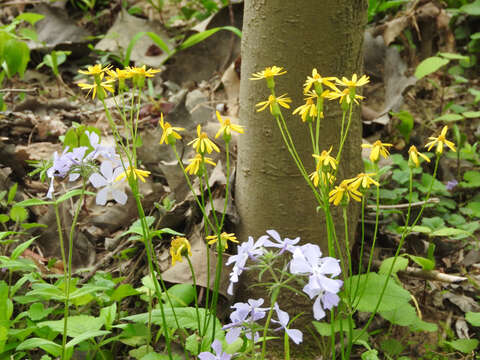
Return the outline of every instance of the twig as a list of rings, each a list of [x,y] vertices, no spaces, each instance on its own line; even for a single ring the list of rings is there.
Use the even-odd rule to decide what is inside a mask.
[[[404,270],[398,271],[398,274],[402,276],[414,277],[422,279],[427,280],[439,281],[449,283],[455,283],[464,281],[468,278],[459,276],[442,273],[438,271],[434,270],[423,270],[411,267],[408,267]]]
[[[410,206],[415,207],[422,206],[427,203],[439,203],[440,199],[435,197],[431,197],[433,198],[428,199],[428,201],[423,201],[415,202],[410,204],[406,203],[394,205],[380,205],[379,208],[382,209],[394,209],[407,208]],[[367,205],[368,210],[369,209],[376,209],[376,205]]]
[[[35,92],[39,89],[36,88],[28,89],[18,89],[14,88],[8,89],[8,88],[6,89],[0,89],[0,92],[31,92]]]

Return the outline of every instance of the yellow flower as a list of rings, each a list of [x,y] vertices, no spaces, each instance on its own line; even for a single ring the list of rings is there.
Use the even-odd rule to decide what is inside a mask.
[[[128,175],[129,176],[133,176],[135,180],[138,177],[142,182],[146,182],[145,178],[149,176],[151,172],[134,168],[133,169],[129,166],[126,170],[127,171],[122,172],[114,181],[116,182],[124,178]]]
[[[379,155],[383,156],[385,159],[389,156],[389,152],[387,148],[393,146],[393,144],[386,143],[382,143],[379,139],[372,144],[361,144],[362,148],[371,148],[370,159],[373,163],[374,162],[378,161],[379,157]]]
[[[376,173],[360,173],[354,178],[346,180],[351,188],[357,190],[360,186],[365,189],[369,188],[372,184],[379,187],[379,183],[370,176],[376,176]]]
[[[291,107],[287,104],[292,102],[293,101],[289,98],[285,96],[288,94],[284,94],[276,98],[274,95],[270,95],[267,101],[260,102],[255,106],[259,107],[256,112],[259,112],[265,110],[269,105],[270,109],[270,112],[274,115],[279,115],[278,111],[279,113],[278,105],[288,109]]]
[[[303,122],[306,122],[308,118],[309,120],[314,118],[317,114],[317,109],[315,101],[311,98],[306,98],[306,103],[296,108],[293,112],[294,115],[298,113],[301,117]]]
[[[103,77],[104,72],[109,70],[111,67],[111,65],[107,65],[104,69],[101,64],[95,64],[97,65],[87,67],[87,70],[78,70],[79,73],[86,75],[96,76],[101,75],[99,76]]]
[[[309,175],[309,177],[313,183],[314,187],[318,187],[321,179],[323,183],[323,184],[327,185],[327,183],[332,184],[333,184],[335,180],[335,176],[332,174],[328,172],[322,172],[318,170],[316,170]]]
[[[225,136],[230,137],[232,131],[242,134],[244,133],[244,130],[242,126],[238,125],[232,124],[229,118],[222,119],[221,114],[217,111],[216,110],[216,115],[219,122],[220,122],[221,126],[216,135],[215,138],[217,138],[222,134]]]
[[[442,154],[443,150],[443,146],[445,145],[451,149],[452,151],[456,152],[455,145],[453,142],[446,140],[445,136],[448,130],[448,126],[444,126],[442,130],[440,135],[437,137],[429,137],[429,140],[433,140],[425,145],[425,147],[428,147],[428,151],[430,151],[432,147],[436,145],[436,153],[438,154]]]
[[[181,139],[181,136],[175,131],[182,131],[186,129],[179,127],[172,127],[170,123],[166,122],[164,122],[163,113],[161,113],[161,118],[159,122],[159,124],[163,130],[163,133],[160,141],[160,145],[164,143],[170,145],[175,144],[176,139]]]
[[[325,85],[329,87],[334,90],[339,91],[338,89],[332,81],[336,81],[339,80],[335,77],[321,77],[318,73],[317,69],[315,67],[312,71],[312,76],[307,76],[307,79],[304,84],[304,92],[307,93],[315,83],[319,84],[320,85]]]
[[[419,167],[420,163],[419,162],[419,156],[425,160],[425,161],[430,162],[430,159],[425,155],[419,152],[415,146],[413,144],[409,149],[408,151],[409,155],[409,159],[414,163],[416,167]]]
[[[323,96],[329,99],[329,100],[333,100],[338,99],[340,104],[342,103],[344,99],[346,100],[347,104],[350,104],[352,100],[352,93],[350,88],[346,88],[341,91],[340,90],[336,91],[330,91]],[[353,98],[353,100],[357,105],[359,104],[358,100],[363,100],[364,98],[365,97],[355,94]]]
[[[234,233],[230,233],[222,232],[220,235],[220,243],[222,250],[227,249],[228,249],[228,241],[238,243],[238,241]],[[207,241],[209,245],[216,243],[218,239],[217,235],[206,236]]]
[[[203,156],[202,155],[197,153],[193,159],[189,160],[189,164],[190,165],[186,166],[185,171],[191,175],[198,174],[200,167],[202,163],[207,163],[213,166],[217,165],[211,159],[211,158]]]
[[[127,71],[131,74],[131,76],[148,77],[152,77],[157,73],[162,71],[158,69],[149,69],[147,70],[145,65],[141,66],[143,67],[127,67],[126,70]]]
[[[350,88],[353,88],[362,86],[370,82],[369,77],[365,75],[364,75],[359,79],[357,81],[357,74],[353,74],[352,79],[350,80],[345,77],[342,77],[342,80],[336,79],[337,84]]]
[[[318,160],[317,163],[317,170],[320,170],[321,167],[326,167],[331,166],[331,168],[335,170],[336,168],[337,162],[335,158],[331,156],[330,155],[331,152],[333,148],[333,146],[332,145],[328,151],[323,150],[321,154],[320,155],[312,154],[313,157]]]
[[[99,83],[95,82],[93,84],[83,83],[78,83],[77,85],[83,90],[89,90],[87,94],[87,97],[91,92],[92,94],[92,99],[94,99],[97,93],[100,100],[104,99],[106,94],[105,90],[109,92],[114,93],[114,89],[112,85],[112,81],[110,80],[106,80],[108,81],[98,82]]]
[[[115,79],[124,80],[132,77],[133,75],[131,72],[126,69],[122,69],[116,68],[115,71],[108,69],[106,69],[107,74],[108,74],[111,79]]]
[[[282,68],[284,67],[271,66],[273,67],[269,67],[265,68],[265,70],[255,73],[252,74],[252,78],[249,79],[251,80],[257,80],[273,78],[275,76],[284,75],[287,71]]]
[[[216,152],[220,152],[220,151],[217,145],[209,139],[207,134],[205,132],[201,132],[201,127],[200,123],[197,127],[197,133],[198,137],[195,139],[189,142],[188,145],[192,145],[195,149],[197,153],[204,154],[205,150],[209,155],[214,149]]]
[[[189,242],[185,237],[175,237],[171,242],[170,252],[172,259],[172,266],[174,266],[176,262],[176,261],[183,262],[182,255],[185,255],[192,256],[190,243]]]
[[[329,202],[335,204],[333,205],[338,206],[345,197],[347,204],[351,197],[356,201],[361,201],[362,194],[356,189],[349,185],[348,180],[343,180],[340,185],[335,187],[336,188],[329,192]]]

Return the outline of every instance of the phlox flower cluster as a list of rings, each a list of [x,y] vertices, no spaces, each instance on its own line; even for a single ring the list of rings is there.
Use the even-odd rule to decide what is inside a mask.
[[[94,132],[85,131],[94,150],[88,152],[89,147],[83,146],[71,149],[67,146],[61,154],[55,152],[53,156],[53,164],[47,171],[47,176],[50,180],[49,190],[46,197],[52,199],[54,191],[54,178],[65,178],[68,174],[69,181],[76,181],[82,176],[88,177],[88,181],[98,190],[95,202],[99,205],[105,205],[108,200],[112,199],[121,204],[125,204],[127,200],[127,194],[122,190],[117,188],[119,182],[118,179],[124,171],[117,155],[113,147],[101,145],[99,136]],[[100,159],[101,157],[103,160],[98,168],[95,161]]]
[[[256,328],[262,327],[256,322],[266,317],[266,314],[272,309],[269,307],[261,307],[264,303],[264,298],[258,299],[249,299],[246,303],[238,302],[232,306],[233,311],[230,315],[231,323],[225,325],[222,329],[227,330],[226,340],[229,345],[235,341],[243,334],[249,339],[255,342],[260,338]],[[271,319],[272,323],[280,325],[272,331],[284,330],[291,339],[297,344],[301,343],[303,339],[303,335],[301,331],[297,329],[290,329],[289,327],[290,317],[288,313],[280,309],[278,304],[276,302],[273,306],[278,319]]]
[[[233,266],[230,276],[230,284],[227,293],[233,296],[233,285],[238,282],[240,276],[243,271],[248,269],[246,264],[249,259],[254,262],[258,262],[266,252],[268,248],[278,249],[276,256],[281,255],[286,252],[292,256],[289,265],[289,272],[294,275],[309,277],[303,290],[311,299],[315,299],[313,307],[314,319],[319,320],[325,317],[325,310],[329,310],[338,305],[339,299],[338,293],[343,285],[343,281],[335,278],[340,275],[341,271],[339,260],[331,257],[323,257],[319,247],[313,244],[297,245],[301,238],[290,239],[288,238],[282,239],[276,230],[268,230],[267,235],[263,235],[256,241],[251,237],[239,246],[237,254],[230,257],[226,264]],[[278,317],[286,317],[283,314]]]

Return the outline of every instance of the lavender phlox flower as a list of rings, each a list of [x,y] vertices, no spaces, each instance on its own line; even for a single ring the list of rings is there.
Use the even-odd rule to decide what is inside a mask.
[[[236,310],[230,314],[231,323],[225,325],[223,329],[228,331],[226,335],[226,340],[229,344],[233,342],[241,335],[242,331],[249,330],[251,325],[255,322],[265,317],[266,313],[270,309],[261,307],[265,300],[261,298],[257,300],[251,299],[246,303],[237,302],[231,308]],[[251,335],[248,331],[246,334],[247,338],[251,338]],[[254,334],[254,342],[257,337],[258,339],[258,334]]]
[[[228,354],[222,351],[222,344],[218,339],[214,340],[211,346],[214,351],[216,355],[210,352],[203,352],[198,355],[199,360],[230,360],[232,356],[231,354]]]
[[[69,147],[67,146],[64,150],[60,156],[57,152],[54,152],[53,157],[53,163],[51,167],[47,171],[47,177],[50,178],[50,182],[49,189],[47,193],[47,198],[52,198],[54,190],[54,177],[59,177],[63,178],[67,175],[71,168],[73,164],[69,155],[68,154]]]
[[[82,146],[73,149],[72,151],[64,155],[69,158],[71,162],[71,168],[74,167],[73,171],[69,175],[69,181],[76,181],[80,176],[80,172],[82,167],[91,160],[86,156],[86,152],[88,149],[88,147]]]
[[[286,332],[288,336],[294,343],[298,344],[302,342],[303,338],[303,334],[300,330],[296,329],[289,329],[288,327],[289,321],[289,317],[288,313],[280,309],[277,303],[275,303],[274,308],[277,314],[278,318],[278,320],[272,319],[271,321],[272,323],[276,323],[280,325],[281,326],[276,329],[273,330],[276,331],[283,329]]]
[[[451,180],[446,183],[446,189],[449,191],[453,190],[458,184],[458,181],[456,180]]]
[[[281,249],[278,255],[281,255],[286,250],[292,253],[294,252],[295,246],[300,240],[300,238],[298,237],[294,239],[290,239],[288,238],[282,239],[278,232],[274,230],[267,230],[266,232],[275,242],[270,241],[268,237],[263,244],[264,247],[273,247]]]
[[[309,281],[302,290],[312,299],[316,297],[313,307],[314,317],[317,321],[325,316],[324,309],[330,309],[338,304],[339,300],[338,293],[343,284],[342,280],[332,279],[341,273],[339,260],[329,257],[321,258],[321,252],[318,246],[311,244],[307,244],[295,249],[292,260],[290,264],[290,270],[292,274],[300,274],[309,276]]]
[[[228,295],[233,295],[233,283],[237,283],[241,274],[246,268],[245,266],[247,261],[249,258],[256,261],[258,257],[263,254],[264,250],[262,246],[265,239],[261,238],[256,242],[254,241],[252,237],[249,237],[248,241],[242,243],[237,249],[237,255],[233,255],[227,260],[226,265],[234,264],[233,268],[230,274],[230,284],[227,290]]]
[[[89,155],[93,159],[97,159],[100,155],[110,160],[114,160],[118,158],[118,156],[115,151],[115,148],[111,146],[104,146],[100,144],[100,138],[98,134],[94,132],[85,131],[85,133],[89,139],[90,144],[94,149]]]
[[[96,198],[96,203],[99,205],[105,205],[107,201],[112,198],[118,203],[124,205],[127,201],[128,198],[125,192],[117,188],[120,185],[118,181],[116,183],[115,179],[123,172],[123,168],[121,166],[114,168],[112,162],[106,159],[100,166],[100,173],[95,173],[90,176],[89,180],[94,187],[98,189],[101,188],[98,192]]]

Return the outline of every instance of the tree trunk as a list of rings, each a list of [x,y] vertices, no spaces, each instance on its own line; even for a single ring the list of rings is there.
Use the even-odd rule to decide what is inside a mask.
[[[245,240],[250,236],[257,238],[269,229],[276,229],[282,237],[294,238],[300,236],[303,242],[316,243],[327,254],[327,243],[324,217],[316,211],[317,204],[311,191],[296,167],[283,142],[275,121],[269,111],[256,112],[255,104],[268,98],[269,92],[264,81],[248,81],[251,74],[273,65],[284,67],[289,73],[275,78],[277,96],[286,93],[293,99],[292,109],[283,112],[299,153],[308,172],[313,171],[315,167],[307,124],[303,123],[298,115],[291,115],[292,110],[304,103],[302,85],[315,67],[322,76],[350,77],[354,73],[361,75],[363,62],[362,47],[367,5],[366,0],[245,0],[243,29],[240,101],[240,118],[246,129],[245,135],[239,137],[236,182],[236,204],[242,220],[237,232],[240,239]],[[356,107],[349,136],[344,147],[338,176],[339,180],[356,175],[362,167],[361,152],[361,126],[358,108]],[[322,121],[320,150],[327,150],[333,144],[335,155],[339,144],[341,120],[341,111],[339,105],[326,100],[325,117]],[[241,299],[264,297],[265,293],[259,292],[259,288],[246,289],[257,280],[257,274],[247,274],[238,288]],[[290,301],[285,310],[307,311],[311,314],[311,302],[300,310],[295,303],[300,297],[290,297]],[[357,223],[358,207],[349,205],[351,224]],[[343,226],[338,226],[339,238],[343,238]],[[310,321],[309,317],[304,315],[303,319]],[[341,219],[340,211],[336,219]]]

